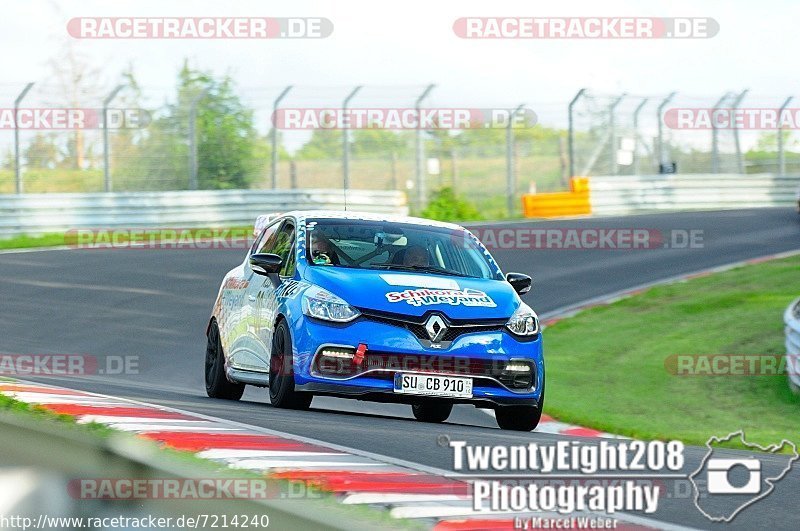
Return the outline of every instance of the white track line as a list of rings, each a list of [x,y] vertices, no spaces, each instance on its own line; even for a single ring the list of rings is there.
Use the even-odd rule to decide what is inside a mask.
[[[118,424],[112,423],[108,425],[116,430],[142,433],[155,432],[195,432],[199,433],[220,432],[245,432],[239,428],[222,426],[216,423],[210,422],[205,422],[202,426],[179,424],[161,424],[147,423],[148,419],[141,419],[142,423],[138,424],[134,423],[120,423]]]
[[[389,504],[393,505],[405,503],[436,502],[470,501],[469,497],[449,494],[415,494],[393,493],[374,493],[366,492],[346,495],[341,501],[344,504],[349,504],[353,505],[360,504]]]
[[[259,458],[284,457],[328,456],[346,456],[347,454],[340,452],[322,452],[278,450],[257,450],[235,449],[209,449],[195,454],[199,457],[209,459],[221,460],[236,459]]]

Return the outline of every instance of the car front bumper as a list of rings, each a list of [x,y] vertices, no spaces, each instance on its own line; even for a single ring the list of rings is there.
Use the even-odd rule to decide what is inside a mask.
[[[401,394],[394,392],[393,376],[396,372],[444,375],[473,378],[472,398],[441,398],[454,403],[465,403],[488,408],[511,405],[539,406],[545,375],[541,335],[532,338],[518,339],[505,329],[461,334],[444,349],[425,347],[409,329],[388,324],[360,319],[348,324],[331,324],[302,316],[292,327],[295,382],[297,390],[322,395],[338,396],[385,402],[413,403],[440,398],[436,397]],[[355,349],[361,344],[365,345],[367,360],[361,373],[336,375],[322,374],[314,359],[323,346],[351,347]],[[512,388],[506,378],[503,382],[496,372],[509,363],[528,363],[532,370],[531,385],[523,389]],[[374,355],[392,361],[383,365],[372,365]]]

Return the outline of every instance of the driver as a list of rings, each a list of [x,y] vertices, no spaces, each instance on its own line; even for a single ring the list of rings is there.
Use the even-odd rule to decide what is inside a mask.
[[[403,265],[410,266],[418,266],[422,267],[430,265],[429,255],[427,251],[424,247],[417,245],[407,248],[403,256]]]
[[[311,256],[312,260],[315,264],[324,265],[335,265],[339,264],[339,259],[331,243],[326,239],[318,237],[313,239],[312,243]]]

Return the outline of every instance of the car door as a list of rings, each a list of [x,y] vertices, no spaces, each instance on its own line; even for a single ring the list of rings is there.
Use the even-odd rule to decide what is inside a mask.
[[[272,337],[274,332],[274,325],[279,302],[278,297],[284,283],[293,277],[294,271],[295,223],[291,220],[285,220],[277,231],[275,236],[261,252],[276,254],[282,258],[283,266],[279,273],[254,279],[254,285],[258,290],[255,296],[255,321],[254,326],[262,354],[258,356],[259,370],[268,371],[271,354]]]
[[[263,346],[258,335],[258,296],[264,277],[255,273],[250,266],[249,258],[253,253],[266,252],[275,239],[283,221],[278,220],[264,228],[249,251],[242,267],[242,273],[245,283],[236,314],[231,316],[230,327],[232,338],[230,349],[229,362],[233,367],[250,370],[261,370],[264,362]]]

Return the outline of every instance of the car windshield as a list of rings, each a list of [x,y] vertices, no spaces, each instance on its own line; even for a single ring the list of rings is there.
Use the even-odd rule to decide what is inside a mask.
[[[470,234],[463,230],[429,226],[409,223],[357,220],[317,219],[307,221],[307,254],[309,263],[314,266],[406,271],[489,279],[501,279],[500,274],[487,259],[482,250]]]

